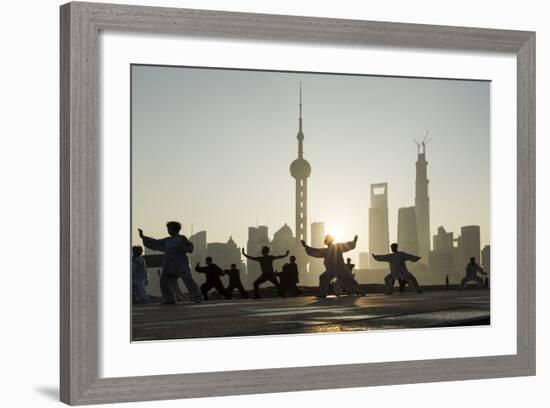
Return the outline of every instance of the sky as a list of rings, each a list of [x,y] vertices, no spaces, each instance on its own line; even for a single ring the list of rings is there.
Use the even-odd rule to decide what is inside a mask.
[[[414,205],[416,147],[414,140],[422,140],[428,131],[432,139],[427,148],[431,227],[432,236],[440,225],[458,235],[462,225],[480,225],[482,247],[490,242],[490,82],[443,79],[429,79],[348,75],[132,65],[132,242],[138,245],[137,227],[142,228],[147,235],[158,237],[166,236],[165,223],[170,220],[182,221],[184,234],[206,230],[209,242],[226,242],[231,235],[239,246],[246,246],[248,226],[268,225],[270,236],[286,223],[294,230],[294,182],[289,173],[289,165],[297,156],[299,87],[302,82],[303,105],[304,157],[313,167],[308,183],[309,222],[326,222],[326,230],[340,240],[349,240],[359,234],[358,247],[351,256],[356,262],[359,252],[368,251],[368,210],[370,203],[370,183],[388,182],[390,241],[396,241],[398,208]]]

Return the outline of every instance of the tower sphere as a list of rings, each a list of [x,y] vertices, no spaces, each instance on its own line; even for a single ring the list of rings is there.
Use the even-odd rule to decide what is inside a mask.
[[[311,166],[308,161],[302,158],[298,158],[293,161],[290,166],[290,172],[292,177],[296,179],[304,179],[309,177],[311,173]]]

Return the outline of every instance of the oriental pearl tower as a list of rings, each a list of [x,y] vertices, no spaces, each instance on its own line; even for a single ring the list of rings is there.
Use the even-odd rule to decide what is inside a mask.
[[[298,143],[298,158],[293,161],[290,166],[290,174],[295,180],[296,184],[295,215],[296,227],[295,227],[297,243],[303,240],[307,242],[307,180],[311,173],[311,167],[308,161],[303,158],[303,145],[304,135],[302,127],[302,87],[300,82],[299,103],[299,126],[297,135]]]

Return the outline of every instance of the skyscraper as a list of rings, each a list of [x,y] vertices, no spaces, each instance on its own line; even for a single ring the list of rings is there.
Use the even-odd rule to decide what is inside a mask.
[[[359,252],[359,269],[367,269],[369,266],[369,261],[371,257],[369,252]]]
[[[397,242],[399,246],[399,250],[412,254],[417,255],[419,254],[419,248],[418,233],[416,221],[416,214],[415,207],[405,207],[403,208],[399,208],[398,213],[398,225]],[[427,263],[427,259],[422,260]]]
[[[389,252],[389,236],[388,213],[388,188],[387,183],[379,183],[375,184],[371,184],[370,189],[369,228],[369,252],[372,254],[383,254]],[[370,258],[370,267],[375,268],[381,264],[372,258]]]
[[[426,160],[426,145],[427,141],[425,138],[421,143],[417,143],[418,148],[416,166],[416,189],[415,200],[416,222],[418,233],[418,253],[423,259],[421,262],[427,263],[430,250],[430,218],[429,203],[427,169],[428,162]]]
[[[297,135],[298,143],[298,158],[293,161],[290,166],[290,174],[295,180],[295,229],[297,244],[302,240],[307,241],[307,231],[308,227],[307,220],[307,180],[311,173],[311,167],[308,161],[303,158],[303,144],[304,136],[302,124],[302,88],[300,82],[299,101],[299,126]],[[299,269],[302,271],[307,271],[307,259],[304,252],[297,253],[297,261]]]
[[[490,245],[485,245],[481,252],[481,264],[483,268],[486,273],[490,274],[491,270],[490,253]]]
[[[456,280],[454,263],[455,261],[457,250],[454,245],[454,236],[453,232],[447,232],[443,226],[437,228],[437,235],[433,235],[433,249],[430,253],[429,260],[429,265],[432,276],[435,282],[444,282],[447,275],[449,275],[449,278],[452,282]]]
[[[470,225],[461,227],[461,235],[459,239],[459,247],[461,255],[462,268],[465,268],[471,257],[475,257],[476,262],[480,263],[480,227],[476,225]]]

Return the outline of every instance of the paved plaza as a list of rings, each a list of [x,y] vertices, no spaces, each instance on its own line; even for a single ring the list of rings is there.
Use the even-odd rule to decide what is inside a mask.
[[[375,294],[359,297],[350,296],[319,298],[308,296],[289,298],[271,298],[256,300],[215,300],[197,304],[186,302],[170,305],[151,304],[147,305],[133,305],[133,341],[213,337],[225,337],[303,333],[441,327],[490,324],[490,300],[488,291],[468,290],[463,292],[453,291],[436,291],[420,294],[408,293],[396,293],[390,296]]]

